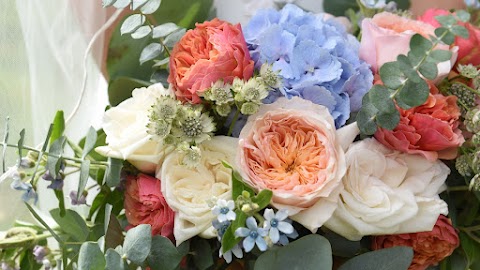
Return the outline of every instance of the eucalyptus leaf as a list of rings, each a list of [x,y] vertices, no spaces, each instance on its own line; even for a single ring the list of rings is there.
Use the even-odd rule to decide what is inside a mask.
[[[136,10],[144,5],[149,1],[151,0],[132,0],[132,10]]]
[[[361,251],[362,247],[360,241],[351,241],[323,227],[322,230],[326,231],[324,235],[330,243],[332,247],[332,251],[333,255],[348,258],[352,257],[356,255]]]
[[[410,107],[415,107],[423,104],[427,100],[430,90],[428,84],[423,80],[417,83],[410,80],[408,80],[405,85],[396,96],[396,99],[400,101],[399,106],[402,106],[404,104]],[[403,109],[409,109],[408,107]]]
[[[131,33],[135,31],[144,24],[146,19],[144,15],[140,14],[133,14],[126,18],[122,24],[120,30],[121,34],[127,34]]]
[[[164,41],[164,45],[168,47],[172,47],[183,37],[186,32],[186,29],[182,28],[172,33],[167,36],[166,37]]]
[[[46,167],[49,171],[50,175],[54,178],[52,179],[57,179],[57,175],[59,172],[62,161],[62,156],[64,148],[66,141],[66,137],[62,136],[61,137],[55,140],[51,145],[49,149],[49,155],[47,159],[47,163]]]
[[[438,15],[440,16],[435,16],[435,18],[438,22],[439,23],[444,27],[448,28],[448,27],[452,26],[457,23],[457,20],[451,15]]]
[[[148,45],[142,50],[139,61],[140,61],[140,64],[142,64],[153,59],[157,57],[162,53],[164,49],[162,45],[159,43],[151,43]]]
[[[381,79],[385,86],[391,89],[395,89],[399,88],[402,84],[402,82],[401,71],[398,63],[396,62],[388,62],[384,64],[380,68],[379,72]]]
[[[464,10],[457,10],[455,13],[455,14],[461,21],[466,23],[467,22],[469,21],[471,17],[470,13]]]
[[[411,247],[396,246],[398,247],[389,248],[365,253],[361,255],[354,257],[341,266],[338,270],[369,270],[373,269],[378,270],[407,270],[409,267],[413,258],[413,251]]]
[[[148,264],[151,270],[173,270],[177,268],[181,261],[183,256],[177,250],[177,249],[168,238],[158,235],[157,235],[152,238],[152,244],[150,253],[147,258]],[[189,243],[187,241],[182,243]]]
[[[419,71],[426,79],[433,80],[438,76],[438,69],[436,64],[431,62],[428,62],[426,61],[419,67]]]
[[[193,257],[196,268],[196,269],[201,270],[205,270],[207,269],[213,265],[212,252],[211,248],[208,242],[204,239],[200,238],[192,242],[192,248],[194,253],[194,257]]]
[[[86,242],[81,245],[79,254],[78,263],[78,270],[87,270],[100,269],[104,269],[106,264],[105,260],[104,255],[101,250],[97,243],[90,242]]]
[[[96,144],[97,140],[97,131],[92,127],[90,127],[88,131],[87,135],[85,139],[85,143],[83,147],[82,159],[85,159],[88,154],[92,151]]]
[[[104,8],[112,5],[117,1],[115,0],[102,0],[102,5]]]
[[[90,167],[90,160],[84,160],[81,165],[80,172],[79,181],[77,191],[77,199],[78,201],[83,194],[83,190],[84,191],[89,177]]]
[[[440,28],[435,29],[434,34],[439,38],[446,44],[449,45],[453,44],[455,37],[449,30],[444,27],[440,27]]]
[[[151,14],[155,12],[160,6],[161,2],[161,0],[149,0],[147,3],[140,8],[141,12],[145,14]]]
[[[152,29],[150,26],[140,26],[136,31],[131,34],[131,37],[134,39],[140,39],[145,37],[151,33]]]
[[[150,252],[152,241],[151,230],[151,226],[146,224],[141,224],[136,227],[129,230],[126,235],[123,247],[124,252],[127,258],[137,265],[141,265],[145,261],[148,256]]]
[[[435,59],[436,62],[443,62],[451,59],[452,55],[452,52],[445,50],[433,50],[429,55],[430,58]]]
[[[388,113],[381,113],[377,114],[376,120],[378,125],[384,128],[389,130],[393,130],[398,124],[400,120],[400,115],[399,113],[396,109],[394,112]]]
[[[78,242],[82,242],[86,240],[88,236],[89,232],[88,226],[86,224],[84,219],[75,211],[70,209],[66,209],[66,214],[62,217],[59,209],[51,209],[50,213],[52,217],[57,223],[60,227],[62,231],[63,231]]]
[[[368,92],[369,98],[370,101],[373,106],[381,112],[386,113],[391,113],[396,111],[396,108],[394,103],[392,99],[392,92],[384,86],[380,85],[374,85],[370,91]]]
[[[357,113],[356,120],[358,124],[360,130],[362,134],[368,135],[372,135],[376,132],[377,128],[377,125],[375,121],[378,110],[371,103],[367,103],[363,102],[363,105],[360,111]]]
[[[175,31],[177,31],[179,28],[180,27],[175,24],[176,23],[168,22],[155,27],[152,34],[153,38],[162,38],[166,36],[167,36]]]
[[[416,54],[424,54],[432,48],[432,42],[426,38],[419,34],[414,34],[416,35],[413,35],[410,41],[410,50],[414,52]]]
[[[170,57],[166,57],[168,58],[165,58],[161,60],[154,60],[154,61],[155,65],[154,63],[153,67],[160,67],[169,63],[170,59]]]
[[[123,166],[123,161],[119,159],[111,158],[111,156],[108,160],[109,165],[108,166],[108,171],[106,175],[106,184],[110,187],[114,187],[118,186],[120,182],[120,178],[121,170]]]
[[[119,9],[124,8],[130,5],[131,1],[132,0],[116,0],[114,4],[113,5],[115,8]]]
[[[115,250],[110,248],[110,249],[107,250],[105,257],[106,263],[105,270],[124,270],[125,268],[125,264],[120,254],[115,251]]]
[[[311,234],[292,242],[286,246],[275,249],[269,250],[260,255],[255,263],[254,270],[280,270],[303,269],[331,270],[333,265],[331,246],[327,239],[319,235]]]
[[[465,39],[468,39],[469,35],[469,31],[463,26],[459,25],[454,25],[453,27],[452,25],[451,31],[454,35],[459,36]]]

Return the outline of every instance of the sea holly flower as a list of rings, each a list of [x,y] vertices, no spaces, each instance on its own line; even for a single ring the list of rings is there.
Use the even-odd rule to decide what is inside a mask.
[[[246,237],[243,241],[243,246],[246,252],[250,252],[256,244],[260,251],[264,251],[267,250],[267,243],[263,237],[267,236],[268,232],[265,228],[258,228],[257,223],[254,217],[249,217],[246,221],[247,228],[243,227],[238,228],[234,233],[236,237]]]
[[[276,244],[280,239],[280,233],[283,233],[287,235],[292,234],[294,230],[293,226],[289,223],[285,221],[288,217],[288,211],[283,209],[274,214],[274,209],[267,208],[264,213],[265,223],[265,227],[269,232],[269,236],[273,244]]]
[[[213,207],[212,212],[217,218],[219,222],[224,222],[228,220],[235,220],[236,216],[235,212],[233,210],[235,207],[235,202],[232,200],[226,200],[220,199],[216,202],[218,203]]]

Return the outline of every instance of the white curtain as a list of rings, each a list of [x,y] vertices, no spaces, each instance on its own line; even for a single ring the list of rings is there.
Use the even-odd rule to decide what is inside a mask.
[[[5,0],[0,2],[0,65],[0,120],[10,115],[11,123],[11,142],[18,140],[18,133],[22,128],[26,128],[26,143],[35,146],[43,142],[49,125],[57,110],[63,110],[67,118],[81,98],[84,72],[88,74],[82,101],[77,111],[66,127],[66,135],[77,142],[86,132],[91,125],[99,129],[103,111],[107,103],[107,84],[99,68],[101,62],[103,49],[103,37],[98,38],[84,66],[84,55],[88,44],[93,35],[107,20],[107,11],[101,7],[101,0]],[[3,182],[0,189],[0,230],[8,228],[15,219],[27,216],[19,213],[24,207],[20,199],[21,193],[10,190],[9,182]],[[39,192],[43,192],[38,205],[43,211],[55,207],[56,200],[51,190],[45,190],[44,184]],[[66,183],[64,189],[65,195],[77,187],[74,183]],[[15,151],[10,149],[8,163],[12,165],[16,159]],[[3,135],[4,122],[0,121],[0,126]]]

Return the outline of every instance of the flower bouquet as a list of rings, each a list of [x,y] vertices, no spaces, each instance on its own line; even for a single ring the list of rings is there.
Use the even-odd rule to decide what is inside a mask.
[[[292,4],[257,12],[246,25],[234,24],[215,18],[198,24],[186,31],[186,21],[157,23],[155,15],[160,6],[160,0],[103,0],[104,6],[133,10],[119,26],[120,34],[147,44],[139,53],[141,66],[151,72],[150,82],[140,79],[111,78],[109,91],[111,106],[105,111],[102,129],[91,128],[83,140],[77,143],[64,136],[63,112],[58,112],[42,146],[35,148],[24,145],[24,131],[16,144],[9,143],[8,122],[2,146],[18,148],[18,163],[7,168],[4,161],[0,183],[8,179],[13,189],[22,191],[26,206],[39,224],[17,221],[0,242],[1,269],[232,269],[480,269],[480,151],[480,111],[477,98],[480,93],[478,3],[469,3],[468,11],[429,10],[417,19],[394,2],[376,1],[358,1],[358,7],[340,10],[348,17],[309,13]],[[37,196],[50,191],[37,189],[39,181],[47,181],[58,202],[58,207],[45,214],[35,207]],[[77,181],[77,190],[65,190],[64,181]],[[333,3],[325,3],[325,10],[339,10]],[[88,213],[82,213],[80,205],[87,205]]]

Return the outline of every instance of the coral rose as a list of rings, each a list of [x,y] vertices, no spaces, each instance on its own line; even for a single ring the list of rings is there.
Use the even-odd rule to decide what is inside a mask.
[[[130,224],[134,226],[142,224],[150,224],[152,227],[152,234],[156,235],[160,234],[173,240],[174,218],[175,213],[172,210],[167,203],[161,191],[161,181],[153,177],[143,174],[139,174],[137,177],[131,176],[127,177],[126,186],[124,206],[127,219]]]
[[[314,232],[329,219],[337,206],[338,194],[343,188],[341,180],[346,170],[344,151],[342,147],[348,146],[354,139],[358,133],[358,128],[355,123],[344,127],[340,130],[341,135],[336,133],[334,122],[327,108],[297,97],[290,99],[282,98],[271,104],[261,106],[257,114],[250,116],[247,123],[241,132],[237,160],[244,181],[258,191],[265,189],[273,190],[272,204],[279,209],[286,209],[292,219]]]
[[[455,249],[459,246],[459,238],[455,229],[451,224],[450,220],[444,216],[440,215],[432,231],[416,233],[381,236],[374,237],[372,243],[372,249],[376,250],[379,249],[388,248],[396,246],[408,246],[413,248],[414,253],[414,257],[408,270],[423,270],[428,268],[429,266],[438,264],[438,262],[451,255]]]
[[[196,28],[188,31],[176,45],[172,51],[170,59],[170,74],[167,81],[173,85],[177,98],[181,100],[196,104],[200,103],[201,101],[197,93],[201,93],[211,86],[211,84],[221,79],[228,83],[232,83],[234,78],[248,79],[252,76],[254,64],[250,57],[240,24],[234,25],[218,19],[196,25]]]
[[[458,22],[468,30],[469,34],[469,38],[463,38],[459,36],[456,36],[454,44],[459,47],[457,63],[466,65],[464,64],[480,65],[480,29],[469,23]],[[435,27],[439,27],[440,25],[434,16],[447,15],[451,14],[449,11],[441,9],[428,9],[423,15],[418,18],[419,20],[430,24]]]
[[[360,48],[360,58],[364,60],[372,66],[374,73],[378,73],[378,71],[383,64],[387,62],[395,61],[398,55],[402,54],[406,55],[410,50],[409,45],[411,37],[417,33],[427,38],[432,35],[434,36],[434,32],[435,28],[431,25],[423,22],[410,19],[386,12],[382,12],[369,19],[362,20],[362,36]],[[452,59],[438,64],[438,75],[436,81],[447,76],[451,69],[456,58],[457,47],[451,49],[453,54]],[[445,50],[449,50],[449,46],[443,44],[436,47],[438,49]]]
[[[438,159],[454,159],[457,154],[457,149],[464,141],[461,131],[458,127],[459,123],[460,111],[457,105],[457,97],[453,96],[444,96],[438,93],[438,89],[432,84],[430,84],[430,93],[426,102],[422,105],[406,110],[399,108],[400,114],[400,121],[397,127],[391,131],[380,127],[375,134],[375,138],[380,142],[389,148],[412,154],[420,154],[432,161]]]

